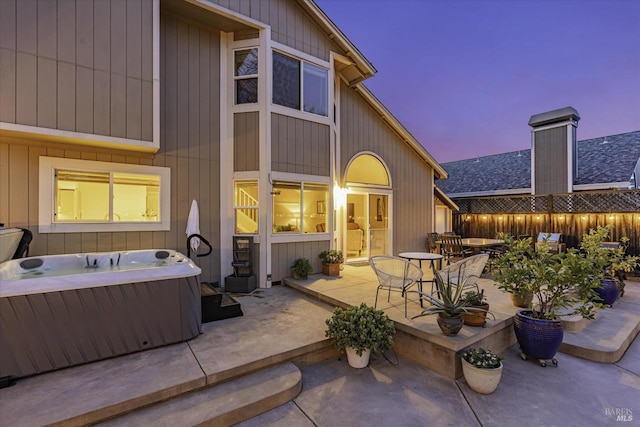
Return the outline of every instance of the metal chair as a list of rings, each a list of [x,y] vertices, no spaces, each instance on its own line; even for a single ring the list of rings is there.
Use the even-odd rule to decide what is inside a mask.
[[[404,298],[405,312],[405,317],[407,317],[407,300],[408,288],[417,283],[420,291],[422,291],[421,286],[423,273],[419,266],[403,258],[383,255],[374,256],[369,259],[369,263],[376,274],[379,282],[376,292],[376,296],[374,309],[377,305],[378,294],[381,289],[388,289],[388,302],[390,302],[390,297],[391,291],[399,291]]]
[[[489,254],[477,254],[453,263],[438,271],[438,272],[442,278],[463,287],[463,289],[475,287],[475,291],[479,292],[477,281],[480,277],[489,258]]]

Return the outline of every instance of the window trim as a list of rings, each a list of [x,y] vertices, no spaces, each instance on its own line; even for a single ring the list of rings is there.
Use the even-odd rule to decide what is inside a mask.
[[[43,233],[93,232],[153,231],[170,231],[171,217],[171,168],[164,167],[116,163],[40,156],[39,161],[39,185],[38,232]],[[160,221],[154,222],[90,222],[74,223],[70,222],[58,223],[54,222],[55,169],[63,169],[94,172],[129,173],[156,175],[160,177]]]
[[[298,241],[300,236],[323,236],[320,239],[316,238],[310,240],[326,240],[326,238],[329,234],[329,223],[330,213],[328,205],[325,208],[325,226],[326,228],[324,232],[304,232],[304,221],[303,217],[304,213],[304,201],[305,185],[310,185],[327,186],[327,194],[326,203],[329,204],[331,199],[330,190],[330,186],[328,182],[320,181],[313,179],[304,179],[287,177],[287,178],[282,177],[278,178],[273,178],[272,186],[275,187],[278,183],[291,184],[298,184],[300,189],[300,196],[299,200],[300,208],[300,218],[301,222],[298,231],[274,231],[272,226],[271,229],[271,235],[276,238],[288,236],[293,237]],[[271,209],[271,214],[273,217],[273,211],[275,207],[275,204],[272,200]]]
[[[268,80],[271,88],[269,101],[272,107],[275,111],[279,110],[284,111],[294,112],[322,120],[331,120],[331,92],[330,87],[332,86],[331,79],[331,69],[330,64],[324,64],[316,60],[313,60],[299,53],[295,53],[273,46],[270,52],[270,63],[271,75]],[[276,53],[299,62],[299,80],[300,84],[299,93],[299,103],[300,107],[297,109],[279,104],[273,102],[274,93],[273,82],[274,77],[273,64],[275,52]],[[326,92],[327,114],[325,115],[315,113],[305,110],[304,103],[304,79],[305,69],[304,64],[308,64],[327,71],[327,87]]]
[[[244,46],[240,47],[236,47],[232,49],[232,60],[233,68],[231,73],[233,80],[233,105],[235,106],[256,105],[260,103],[260,88],[259,84],[260,68],[260,48],[257,46]],[[256,49],[256,56],[258,60],[257,74],[236,75],[235,62],[235,58],[236,52],[245,50],[252,50]],[[256,102],[239,103],[237,97],[237,85],[239,80],[248,80],[250,79],[256,79]]]

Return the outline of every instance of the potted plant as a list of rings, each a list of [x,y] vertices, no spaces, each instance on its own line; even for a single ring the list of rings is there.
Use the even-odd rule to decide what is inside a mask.
[[[344,260],[342,252],[339,250],[332,249],[330,250],[324,251],[319,254],[319,258],[323,261],[323,274],[330,276],[335,276],[339,275],[340,267]]]
[[[437,322],[444,335],[451,336],[455,336],[459,332],[463,325],[462,315],[482,311],[480,309],[470,306],[470,302],[465,299],[462,294],[465,283],[457,284],[450,280],[449,274],[445,281],[438,271],[434,269],[434,276],[435,290],[439,298],[436,298],[432,295],[421,293],[421,297],[426,299],[431,304],[418,315],[413,317],[413,319],[424,316],[438,314]]]
[[[334,310],[332,317],[326,320],[327,328],[324,335],[330,338],[335,348],[342,352],[346,352],[350,366],[357,368],[363,368],[367,366],[371,352],[383,352],[392,348],[395,331],[394,324],[383,311],[373,308],[363,303],[359,306],[352,306],[346,309],[338,307]]]
[[[470,313],[464,313],[462,316],[464,325],[473,326],[484,326],[486,322],[486,317],[489,312],[489,304],[484,294],[484,288],[480,292],[472,291],[466,292],[463,297],[471,307],[479,309]]]
[[[308,275],[312,273],[313,269],[309,260],[303,257],[296,259],[292,267],[292,273],[294,279],[307,279]]]
[[[470,388],[474,391],[483,394],[489,394],[495,391],[500,381],[503,367],[502,362],[503,358],[488,350],[481,348],[472,348],[458,353],[461,358],[464,377]]]
[[[599,226],[595,229],[591,229],[583,237],[580,247],[582,251],[586,254],[586,258],[593,264],[594,270],[594,274],[599,280],[599,285],[595,289],[600,299],[606,305],[611,306],[623,292],[624,286],[624,279],[623,272],[632,272],[638,264],[638,257],[624,255],[629,244],[629,239],[626,237],[622,237],[617,247],[614,247],[606,245],[611,227],[609,226]]]
[[[524,360],[529,356],[539,360],[541,366],[546,366],[546,360],[551,359],[555,366],[558,362],[554,357],[562,342],[563,332],[560,315],[578,314],[587,319],[593,319],[596,309],[601,305],[591,301],[595,295],[593,288],[597,281],[593,276],[592,263],[575,249],[570,249],[565,253],[552,254],[546,244],[539,245],[535,250],[532,245],[526,245],[508,236],[504,236],[508,251],[501,257],[499,271],[495,279],[499,284],[500,289],[511,291],[517,290],[520,294],[531,293],[534,298],[527,309],[517,311],[513,321],[516,337],[521,350],[521,356]]]
[[[505,251],[496,261],[495,280],[499,285],[499,289],[506,291],[509,295],[514,306],[522,308],[528,308],[532,302],[533,294],[526,288],[522,284],[527,282],[529,273],[526,269],[514,268],[508,268],[515,265],[522,265],[527,262],[527,258],[529,251],[533,246],[532,238],[530,237],[516,240],[507,235],[501,234],[500,239],[510,242],[510,246],[511,250]]]

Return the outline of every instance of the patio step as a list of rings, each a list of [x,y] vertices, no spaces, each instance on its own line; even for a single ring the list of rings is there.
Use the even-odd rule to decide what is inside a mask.
[[[240,303],[228,294],[224,292],[214,284],[203,282],[201,288],[202,323],[210,322],[234,317],[243,316],[243,314]]]
[[[283,364],[262,370],[222,383],[185,394],[97,424],[101,426],[131,426],[135,425],[172,426],[191,426],[205,423],[210,426],[229,426],[253,417],[290,401],[300,393],[302,386],[301,371],[292,363],[288,362]]]

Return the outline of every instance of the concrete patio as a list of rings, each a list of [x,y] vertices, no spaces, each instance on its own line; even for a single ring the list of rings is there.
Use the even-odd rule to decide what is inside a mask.
[[[494,394],[486,396],[469,391],[463,378],[436,373],[431,360],[419,358],[430,354],[409,349],[419,341],[432,341],[452,351],[474,342],[488,342],[491,332],[510,331],[510,317],[515,310],[507,296],[496,290],[491,279],[482,279],[479,286],[487,291],[496,318],[484,328],[464,327],[458,337],[446,338],[438,330],[434,318],[405,319],[403,301],[397,294],[379,304],[396,323],[398,331],[394,352],[375,356],[367,369],[350,369],[324,337],[324,320],[330,316],[334,305],[374,303],[376,282],[369,267],[346,266],[338,279],[316,274],[310,279],[238,296],[245,316],[204,324],[204,334],[188,342],[22,379],[11,387],[0,390],[0,424],[16,426],[63,425],[154,425],[181,426],[202,424],[255,426],[428,425],[521,425],[526,426],[613,425],[620,414],[634,417],[636,424],[640,413],[640,340],[631,343],[640,329],[640,283],[628,280],[625,296],[580,333],[566,333],[562,353],[558,354],[559,366],[542,368],[534,360],[522,361],[515,346],[504,342],[505,368],[500,386]],[[575,357],[569,354],[584,354],[597,360],[617,358],[614,363],[601,363]],[[410,317],[421,309],[416,298],[409,302]]]

